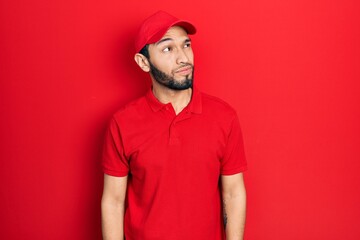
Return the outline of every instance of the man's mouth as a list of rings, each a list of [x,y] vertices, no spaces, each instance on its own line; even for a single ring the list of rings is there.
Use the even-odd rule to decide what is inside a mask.
[[[175,73],[177,73],[183,75],[187,75],[191,73],[192,71],[192,66],[186,66],[182,67],[175,71]]]

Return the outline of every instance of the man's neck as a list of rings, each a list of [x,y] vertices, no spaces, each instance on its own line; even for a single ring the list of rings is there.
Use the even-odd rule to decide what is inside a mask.
[[[178,115],[189,103],[191,99],[192,95],[192,88],[187,89],[183,90],[173,90],[159,84],[153,84],[153,86],[152,90],[154,95],[160,102],[164,104],[171,103],[175,111],[176,115]]]

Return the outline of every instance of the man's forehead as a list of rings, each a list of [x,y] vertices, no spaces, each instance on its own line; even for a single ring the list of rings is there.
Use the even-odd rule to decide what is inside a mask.
[[[184,28],[183,28],[179,26],[174,26],[170,28],[169,28],[165,34],[163,36],[156,44],[160,42],[162,42],[166,39],[167,40],[177,40],[184,41],[188,39],[189,39],[189,37],[187,33]]]

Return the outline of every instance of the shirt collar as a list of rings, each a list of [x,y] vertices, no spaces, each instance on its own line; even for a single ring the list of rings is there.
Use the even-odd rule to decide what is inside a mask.
[[[196,87],[193,87],[192,96],[191,100],[189,103],[186,108],[187,109],[191,112],[199,114],[202,112],[202,108],[201,93]],[[151,88],[150,88],[146,94],[145,97],[151,108],[154,112],[157,112],[169,104],[171,104],[172,103],[165,104],[161,103],[154,95]]]

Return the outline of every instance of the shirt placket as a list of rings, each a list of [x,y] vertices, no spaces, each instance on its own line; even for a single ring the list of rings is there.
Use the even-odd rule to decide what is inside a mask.
[[[176,116],[174,113],[174,117],[169,127],[169,145],[178,145],[181,143],[180,140],[180,136],[181,132],[179,130],[179,125],[183,123],[182,122],[190,118],[191,117],[191,113],[186,109],[186,110],[184,109],[180,114]]]

